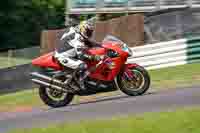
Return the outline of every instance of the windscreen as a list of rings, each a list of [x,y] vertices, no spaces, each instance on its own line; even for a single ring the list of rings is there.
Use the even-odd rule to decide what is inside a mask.
[[[103,43],[108,42],[118,42],[119,44],[123,44],[125,43],[116,37],[111,35],[108,35],[104,38]]]
[[[121,46],[121,49],[129,54],[129,57],[132,56],[132,51],[128,46],[128,45],[116,37],[111,35],[108,35],[104,38],[103,43],[105,46],[106,42],[115,42],[116,43],[117,42],[119,46],[120,48]]]

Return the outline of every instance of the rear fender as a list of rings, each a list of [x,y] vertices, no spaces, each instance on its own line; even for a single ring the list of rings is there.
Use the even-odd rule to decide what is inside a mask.
[[[63,67],[59,65],[59,63],[55,60],[53,56],[53,52],[46,54],[39,57],[33,60],[32,61],[32,65],[45,68],[52,68],[56,70],[63,70]]]

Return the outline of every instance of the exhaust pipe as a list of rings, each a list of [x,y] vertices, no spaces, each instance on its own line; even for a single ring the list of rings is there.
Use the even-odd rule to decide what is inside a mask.
[[[38,81],[42,81],[42,82],[50,84],[50,87],[53,83],[53,85],[60,86],[62,88],[63,85],[64,87],[64,83],[56,79],[54,79],[48,76],[41,74],[37,72],[33,72],[35,73],[31,73],[31,76],[35,77],[41,80],[34,81],[36,80],[34,79],[33,83],[34,82],[37,82],[39,85]]]
[[[36,72],[29,74],[35,78],[31,79],[34,83],[47,87],[55,89],[69,93],[67,92],[71,92],[71,90],[68,90],[64,89],[65,85],[64,83],[58,80],[45,75],[37,72]],[[79,88],[74,86],[73,85],[72,89],[79,90]]]
[[[65,90],[61,87],[54,85],[48,83],[37,79],[31,79],[33,82],[39,85],[40,85],[51,88],[63,91],[67,91]]]

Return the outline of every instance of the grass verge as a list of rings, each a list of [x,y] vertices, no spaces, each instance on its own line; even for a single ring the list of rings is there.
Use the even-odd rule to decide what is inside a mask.
[[[185,109],[180,111],[173,112],[151,113],[147,113],[143,115],[139,116],[132,116],[117,118],[113,118],[112,120],[90,121],[83,121],[77,124],[75,124],[69,123],[46,128],[31,129],[27,129],[11,132],[14,133],[63,133],[67,132],[72,133],[135,133],[170,133],[199,133],[200,131],[199,125],[200,121],[200,109],[198,108],[192,109]]]
[[[200,85],[200,73],[199,69],[200,67],[200,63],[196,64],[189,64],[170,68],[166,68],[158,70],[154,70],[149,72],[151,77],[151,88],[159,90],[181,87],[196,85]],[[0,112],[3,111],[14,110],[18,107],[43,107],[44,105],[41,101],[38,95],[37,89],[35,90],[30,90],[13,94],[11,94],[0,96],[0,104],[1,102]],[[93,96],[85,97],[81,97],[82,102],[83,101],[89,101],[96,98],[96,96],[107,96],[114,95],[119,92],[109,93],[101,94]],[[80,98],[76,98],[74,102],[80,102]]]
[[[151,77],[151,88],[159,89],[163,89],[178,88],[187,86],[200,85],[200,73],[199,69],[200,67],[200,63],[196,63],[194,64],[190,64],[174,67],[165,68],[156,70],[152,70],[149,72]]]
[[[36,107],[40,107],[44,106],[44,105],[40,99],[38,95],[38,93],[37,89],[33,89],[35,90],[31,90],[20,92],[15,93],[6,95],[0,96],[0,101],[1,105],[0,108],[0,112],[5,112],[9,111],[10,112],[14,112],[18,110],[20,110],[20,111],[24,109],[25,110],[30,109]]]
[[[17,58],[12,58],[4,57],[0,57],[0,63],[1,61],[0,68],[1,69],[15,66],[20,65],[26,64],[31,62],[31,59]]]

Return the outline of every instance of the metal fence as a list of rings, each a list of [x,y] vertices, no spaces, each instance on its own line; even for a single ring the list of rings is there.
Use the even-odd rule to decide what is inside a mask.
[[[169,41],[177,39],[184,38],[190,36],[195,36],[200,35],[200,9],[184,9],[184,10],[169,12],[159,14],[148,17],[147,16],[145,20],[146,40],[145,38],[146,44],[155,43],[166,41]]]
[[[71,13],[72,14],[76,13],[80,14],[87,13],[95,13],[122,12],[150,12],[156,10],[166,9],[171,8],[173,9],[189,7],[194,8],[200,7],[200,1],[198,0],[72,0],[67,0],[67,13]]]
[[[33,48],[28,48],[16,50],[13,50],[11,49],[5,52],[1,52],[0,55],[0,68],[4,68],[20,65],[26,64],[30,63],[32,59],[38,56],[39,56],[40,52],[40,48],[38,47],[31,47]]]

